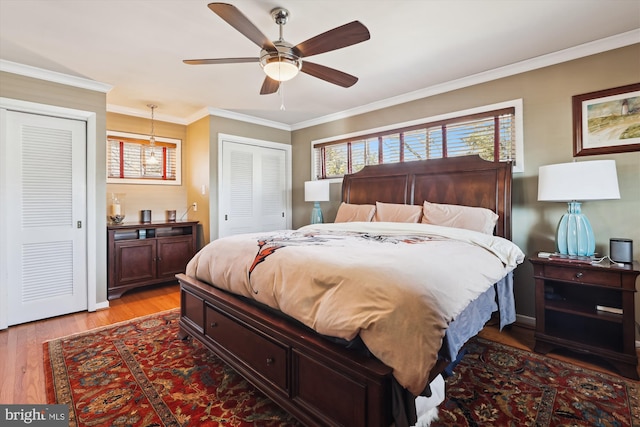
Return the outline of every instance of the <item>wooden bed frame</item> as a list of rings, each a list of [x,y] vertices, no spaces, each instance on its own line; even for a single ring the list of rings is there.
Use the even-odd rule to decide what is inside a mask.
[[[180,273],[181,299],[180,338],[191,336],[197,339],[266,395],[307,426],[331,426],[340,425],[352,427],[371,426],[388,427],[394,422],[392,414],[392,370],[381,362],[335,344],[295,321],[256,304]],[[357,173],[343,177],[342,201],[356,204],[373,204],[377,201],[420,205],[425,201],[483,207],[494,211],[500,216],[494,234],[511,239],[511,164],[482,161],[477,155],[453,158],[370,166]],[[440,359],[431,373],[432,380],[449,364],[450,360]]]

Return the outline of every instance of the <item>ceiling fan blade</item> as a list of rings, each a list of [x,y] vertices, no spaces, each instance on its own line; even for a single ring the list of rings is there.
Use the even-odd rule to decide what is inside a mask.
[[[224,3],[210,3],[208,5],[209,9],[218,15],[230,25],[260,47],[269,51],[275,51],[276,49],[272,41],[267,38],[252,22],[233,5]]]
[[[265,95],[274,93],[278,91],[280,82],[271,78],[267,76],[264,81],[260,92],[261,95]]]
[[[253,58],[245,57],[243,58],[229,58],[207,59],[197,59],[183,60],[184,63],[190,65],[196,65],[219,64],[244,63],[259,62],[259,58]]]
[[[317,64],[303,61],[301,71],[305,73],[334,84],[344,87],[350,87],[358,81],[357,77],[351,75],[332,68]]]
[[[300,43],[293,48],[300,56],[307,57],[353,45],[370,39],[370,34],[368,30],[363,24],[358,21],[355,21],[333,29]]]

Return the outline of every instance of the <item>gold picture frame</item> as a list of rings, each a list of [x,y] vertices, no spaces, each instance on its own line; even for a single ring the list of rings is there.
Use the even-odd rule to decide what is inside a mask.
[[[572,96],[574,136],[574,156],[581,156],[640,151],[640,82],[628,85],[579,95]]]

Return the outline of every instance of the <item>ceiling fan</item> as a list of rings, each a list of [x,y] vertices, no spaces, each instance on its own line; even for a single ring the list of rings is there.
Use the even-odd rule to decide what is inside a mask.
[[[264,81],[260,93],[263,95],[277,92],[281,82],[289,80],[296,76],[299,71],[331,83],[344,87],[349,87],[356,83],[358,78],[335,69],[303,60],[304,58],[350,46],[368,40],[370,36],[368,29],[357,20],[320,34],[294,46],[283,39],[283,27],[288,21],[289,13],[286,9],[278,7],[271,11],[272,16],[279,28],[279,39],[272,42],[245,16],[234,5],[223,3],[209,3],[208,8],[261,48],[259,57],[224,58],[214,59],[192,59],[182,61],[190,65],[219,64],[259,62],[267,76]]]

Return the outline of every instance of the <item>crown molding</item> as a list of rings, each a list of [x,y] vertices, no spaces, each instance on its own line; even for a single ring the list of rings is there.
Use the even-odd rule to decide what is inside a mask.
[[[47,70],[6,60],[0,59],[0,71],[6,72],[52,82],[74,87],[91,90],[104,93],[107,93],[114,87],[111,85],[84,78]]]
[[[191,115],[186,118],[186,122],[189,124],[193,123],[205,117],[207,117],[211,115],[209,111],[210,107],[204,107],[206,108],[202,108],[195,113]]]
[[[208,115],[237,120],[264,126],[269,127],[276,129],[288,131],[292,131],[292,126],[284,123],[273,121],[239,113],[226,110],[209,107],[208,106],[207,111]]]
[[[150,109],[143,110],[111,104],[107,104],[106,109],[107,112],[114,113],[143,118],[150,119]],[[179,117],[168,115],[163,114],[155,112],[154,114],[155,120],[159,121],[166,122],[183,125],[187,125],[191,122],[186,119]]]
[[[156,120],[160,121],[173,123],[183,125],[188,125],[197,121],[205,117],[212,116],[226,118],[287,131],[292,131],[291,126],[283,123],[268,120],[227,110],[219,109],[211,107],[206,107],[187,117],[183,118],[155,113]],[[110,104],[107,105],[108,112],[144,118],[149,118],[150,114],[148,110],[142,110]]]
[[[580,45],[494,69],[466,77],[454,80],[397,96],[368,104],[351,109],[291,125],[292,130],[297,130],[338,120],[382,109],[431,96],[514,75],[596,54],[615,49],[635,44],[640,43],[640,28],[631,31]]]

